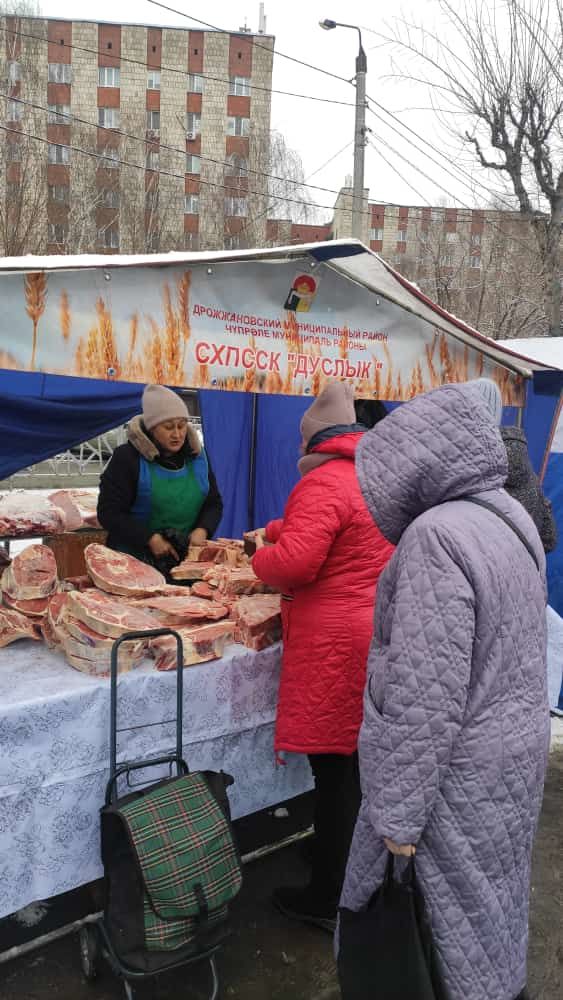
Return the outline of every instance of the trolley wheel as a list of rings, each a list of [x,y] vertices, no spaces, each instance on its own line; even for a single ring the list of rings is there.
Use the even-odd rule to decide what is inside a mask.
[[[97,931],[95,927],[87,924],[80,929],[79,938],[82,973],[87,982],[92,982],[97,978],[99,970],[100,945]]]

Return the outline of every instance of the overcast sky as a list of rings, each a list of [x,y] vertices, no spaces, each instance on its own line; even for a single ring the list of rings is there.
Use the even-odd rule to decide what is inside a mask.
[[[321,30],[317,22],[325,18],[346,20],[362,27],[368,63],[367,93],[436,147],[435,153],[412,136],[406,136],[400,124],[382,115],[384,122],[368,112],[367,123],[372,131],[366,153],[366,182],[372,200],[408,204],[441,203],[470,205],[487,204],[486,192],[478,187],[470,191],[468,175],[457,174],[458,164],[481,181],[488,179],[475,169],[470,153],[463,159],[438,122],[433,111],[424,110],[429,103],[426,87],[391,78],[394,60],[408,69],[407,57],[383,44],[376,32],[392,33],[395,17],[412,13],[430,29],[444,30],[436,0],[420,0],[415,4],[377,4],[359,0],[271,0],[266,3],[267,33],[275,35],[277,50],[347,78],[352,78],[359,39],[356,32],[339,28],[329,32]],[[342,186],[353,168],[354,108],[273,94],[272,127],[283,133],[289,146],[298,151],[310,182],[333,190]],[[78,11],[75,0],[41,0],[44,15],[71,19],[79,14],[85,19],[198,27],[189,17],[176,15],[143,0],[82,0]],[[353,87],[291,62],[279,55],[275,56],[273,88],[353,103],[355,95]],[[193,0],[168,0],[171,7],[201,17],[224,30],[235,31],[246,23],[254,31],[258,30],[258,0],[208,0],[204,5]],[[311,191],[318,204],[333,206],[333,192]],[[443,170],[413,146],[414,142],[443,165]],[[380,19],[387,6],[391,12],[386,23]],[[349,143],[345,149],[327,165],[327,161]],[[446,152],[447,160],[442,159],[440,152]]]

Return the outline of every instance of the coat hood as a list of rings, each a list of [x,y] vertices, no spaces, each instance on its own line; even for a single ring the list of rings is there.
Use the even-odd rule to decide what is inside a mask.
[[[506,481],[508,469],[506,450],[499,431],[479,391],[470,382],[459,385],[448,385],[418,397],[398,408],[362,437],[356,455],[356,468],[361,489],[368,508],[379,529],[388,540],[396,544],[410,523],[427,510],[444,502],[502,487]]]
[[[354,459],[360,440],[367,430],[351,425],[353,427],[333,428],[319,435],[309,444],[308,454],[329,454],[333,457]]]
[[[146,431],[141,415],[133,418],[128,425],[128,442],[148,461],[153,461],[158,458],[160,453],[159,449]],[[186,441],[183,449],[184,453],[192,454],[196,456],[200,454],[202,447],[197,433],[191,424],[188,423]]]

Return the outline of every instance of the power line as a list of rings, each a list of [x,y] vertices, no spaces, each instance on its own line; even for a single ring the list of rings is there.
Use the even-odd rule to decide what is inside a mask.
[[[259,171],[248,167],[247,173],[293,185],[298,188],[305,187],[331,194],[338,195],[338,190],[293,180],[263,171]],[[218,160],[200,153],[191,154],[186,150],[163,143],[159,141],[158,146],[162,149],[179,154],[184,158],[189,155],[196,156],[200,159],[226,168],[231,165],[227,160]],[[47,114],[51,113],[49,107],[22,98],[0,93],[0,99],[29,107]],[[157,140],[135,135],[118,128],[106,129],[111,134],[115,134],[154,148]],[[69,123],[75,122],[97,130],[103,130],[103,126],[71,114],[67,116],[62,114],[58,117],[68,117]],[[55,143],[53,144],[67,145],[63,143]],[[237,189],[242,193],[243,189]]]
[[[74,49],[94,55],[99,56],[101,51],[74,43],[69,43],[62,40],[57,43],[49,42],[49,38],[2,25],[0,30],[12,35],[39,41],[46,44],[54,44],[63,49]],[[354,103],[295,92],[291,92],[267,87],[256,84],[248,83],[249,89],[254,90],[324,103],[350,107],[355,107]],[[219,83],[230,84],[230,79],[222,78],[204,73],[191,73],[188,69],[182,70],[175,67],[168,67],[162,65],[154,69],[187,77],[194,75]],[[145,69],[150,69],[144,61],[121,55],[115,57],[116,61],[129,63],[135,65],[141,66]]]
[[[251,36],[250,43],[255,48],[264,50],[273,56],[274,54],[278,56],[317,72],[350,85],[351,81],[348,79],[323,68],[312,64],[280,51],[271,48],[256,41]],[[210,23],[202,20],[190,14],[171,7],[162,3],[157,0],[147,0],[148,3],[201,25],[212,30],[225,34],[233,34],[248,38],[244,33],[228,31]]]
[[[372,139],[368,135],[368,141],[370,145],[381,158],[386,165],[395,172],[402,182],[414,192],[421,200],[429,205],[428,201],[400,172],[396,167],[392,166]]]

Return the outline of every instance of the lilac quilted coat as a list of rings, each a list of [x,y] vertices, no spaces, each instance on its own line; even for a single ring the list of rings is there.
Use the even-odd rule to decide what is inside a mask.
[[[507,473],[506,453],[500,436],[474,386],[444,386],[401,407],[364,436],[355,463],[365,502],[383,534],[399,546],[379,582],[360,743],[363,801],[354,836],[341,905],[360,910],[382,880],[386,856],[382,837],[417,845],[417,871],[429,910],[450,1000],[513,1000],[525,986],[531,853],[541,803],[549,740],[549,716],[546,685],[546,602],[543,549],[536,528],[525,510],[502,489]],[[493,513],[458,498],[478,494],[509,516],[534,547],[542,573],[516,534]]]

